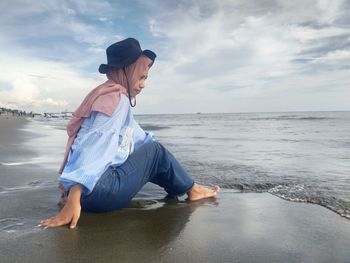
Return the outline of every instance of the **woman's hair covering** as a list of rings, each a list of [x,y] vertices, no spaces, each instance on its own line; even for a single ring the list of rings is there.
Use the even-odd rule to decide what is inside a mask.
[[[138,81],[141,76],[146,69],[151,67],[153,63],[151,59],[144,55],[141,55],[134,63],[130,65],[125,68],[126,76],[123,69],[115,69],[111,68],[106,74],[108,79],[112,80],[124,87],[128,89],[128,83],[126,77],[127,77],[129,82],[130,88],[129,86],[130,90],[131,90],[135,89]]]

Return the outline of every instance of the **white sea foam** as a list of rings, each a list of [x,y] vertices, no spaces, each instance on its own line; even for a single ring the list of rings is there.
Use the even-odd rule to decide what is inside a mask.
[[[1,165],[8,166],[17,166],[31,164],[37,164],[43,162],[44,158],[40,157],[36,157],[38,158],[32,158],[31,160],[19,162],[0,162]]]
[[[6,194],[11,192],[26,191],[30,191],[35,190],[39,188],[41,189],[48,188],[57,187],[57,183],[56,181],[48,182],[35,181],[33,182],[28,183],[28,185],[13,187],[0,187],[0,195],[2,194]]]

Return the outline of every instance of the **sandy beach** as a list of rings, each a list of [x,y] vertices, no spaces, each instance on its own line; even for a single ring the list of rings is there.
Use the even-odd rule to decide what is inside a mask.
[[[23,143],[36,137],[35,131],[22,130],[30,123],[26,119],[5,118],[0,116],[0,262],[155,262],[350,262],[350,221],[319,205],[286,201],[267,193],[243,193],[230,189],[225,189],[215,198],[193,202],[188,202],[182,198],[175,200],[164,199],[165,191],[149,183],[125,209],[111,213],[103,214],[82,213],[78,226],[74,231],[64,227],[53,229],[41,229],[36,226],[41,219],[55,215],[59,209],[56,204],[59,194],[56,183],[57,171],[25,161],[36,157],[36,153],[30,149],[23,148]]]

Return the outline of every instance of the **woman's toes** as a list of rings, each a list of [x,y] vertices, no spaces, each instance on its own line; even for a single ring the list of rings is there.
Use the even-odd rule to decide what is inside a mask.
[[[217,185],[216,185],[212,187],[213,191],[215,192],[219,192],[220,191],[220,187]]]

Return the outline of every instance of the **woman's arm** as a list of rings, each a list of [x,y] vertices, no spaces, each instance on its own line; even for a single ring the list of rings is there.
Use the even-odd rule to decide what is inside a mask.
[[[115,165],[125,162],[125,154],[118,153],[117,149],[119,144],[121,132],[125,124],[130,111],[127,97],[123,95],[118,106],[111,116],[105,114],[100,112],[93,111],[90,116],[84,120],[72,146],[68,160],[62,173],[59,179],[59,183],[61,184],[65,192],[69,190],[73,184],[79,184],[83,186],[83,195],[87,195],[91,193],[100,176],[102,175],[106,168],[106,164],[111,163]]]
[[[71,223],[70,224],[70,229],[75,228],[80,217],[81,209],[80,199],[82,192],[82,187],[80,184],[76,184],[70,189],[67,202],[59,213],[54,217],[47,219],[41,221],[39,225],[41,227],[47,228],[52,227],[57,227]]]

